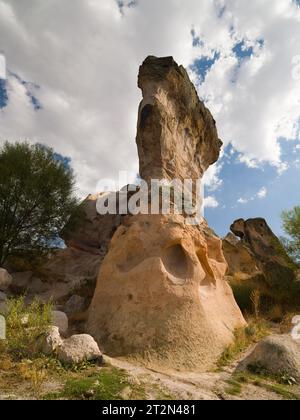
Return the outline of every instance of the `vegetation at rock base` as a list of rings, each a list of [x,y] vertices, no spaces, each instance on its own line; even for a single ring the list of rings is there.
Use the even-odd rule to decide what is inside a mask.
[[[36,300],[35,300],[27,306],[23,297],[8,299],[6,306],[7,308],[3,314],[6,320],[6,340],[0,340],[0,352],[7,354],[15,360],[20,360],[27,357],[31,358],[36,356],[41,353],[41,337],[46,334],[48,328],[51,323],[51,319],[52,303],[42,304]]]
[[[281,323],[284,317],[290,313],[299,313],[300,307],[300,283],[294,280],[292,281],[287,281],[283,274],[281,285],[266,285],[264,279],[260,277],[256,279],[251,279],[246,281],[243,279],[240,280],[237,275],[230,283],[236,302],[245,316],[254,316],[257,318],[261,317],[272,322]]]
[[[237,329],[234,334],[234,339],[233,343],[226,348],[222,354],[217,364],[219,368],[221,368],[228,365],[246,350],[250,345],[259,342],[263,338],[268,335],[269,332],[267,324],[262,320],[256,320],[250,322],[247,327],[243,328]]]
[[[100,371],[91,373],[83,377],[76,377],[68,379],[67,380],[61,392],[44,395],[44,399],[64,399],[73,400],[71,399],[80,400],[109,400],[124,399],[126,396],[129,397],[134,393],[134,389],[131,388],[126,372],[112,367],[103,367]],[[134,397],[138,397],[137,393]]]
[[[40,144],[19,143],[13,144],[6,142],[0,150],[0,266],[11,256],[37,254],[55,246],[60,231],[71,215],[77,211],[78,203],[74,194],[75,180],[73,172],[66,160],[57,155],[52,149]]]
[[[288,238],[283,238],[283,242],[286,249],[289,254],[294,260],[296,263],[300,264],[300,206],[296,206],[291,210],[282,212],[283,227],[284,231],[288,236]]]
[[[245,386],[250,385],[261,388],[269,392],[276,394],[280,397],[286,400],[300,400],[300,392],[299,387],[294,384],[290,384],[281,382],[280,378],[272,377],[264,373],[239,372],[232,375],[232,376],[227,382],[228,385],[225,391],[228,395],[237,396],[241,396],[243,392]]]

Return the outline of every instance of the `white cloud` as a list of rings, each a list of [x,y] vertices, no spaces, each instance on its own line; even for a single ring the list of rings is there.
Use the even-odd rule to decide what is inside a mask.
[[[208,196],[204,198],[204,208],[215,208],[219,207],[219,204],[215,197],[212,196]]]
[[[267,198],[266,197],[268,192],[266,187],[262,187],[257,194],[257,197],[261,199]]]
[[[240,204],[246,204],[250,201],[249,200],[244,198],[240,198],[236,201]]]
[[[217,162],[217,163],[209,167],[209,168],[204,175],[203,180],[204,184],[207,188],[210,191],[214,191],[218,189],[222,186],[223,182],[220,178],[220,171],[222,170],[222,166],[223,166],[221,163]]]
[[[6,64],[5,57],[4,55],[0,53],[0,79],[6,79]]]
[[[0,0],[0,30],[1,48],[5,53],[8,70],[19,75],[25,80],[37,83],[41,87],[36,93],[43,107],[39,112],[34,112],[25,88],[17,79],[8,73],[9,106],[0,110],[0,140],[28,139],[44,142],[63,154],[71,157],[78,177],[78,187],[82,194],[93,193],[100,178],[116,178],[119,170],[139,171],[135,141],[137,110],[141,95],[136,86],[138,67],[148,54],[160,56],[173,55],[176,61],[187,67],[203,54],[213,56],[215,50],[220,51],[220,57],[208,74],[204,84],[198,87],[200,96],[205,97],[217,121],[221,138],[225,144],[232,142],[236,150],[242,154],[241,160],[252,167],[265,160],[281,168],[280,146],[277,140],[279,136],[292,138],[299,135],[296,122],[299,116],[300,81],[292,77],[292,58],[300,54],[300,10],[287,0],[253,0],[247,3],[236,0],[188,0],[139,0],[136,8],[124,6],[122,15],[115,0],[28,0],[24,2],[17,0]],[[233,46],[243,38],[247,46],[255,46],[251,60],[245,60],[239,64],[232,50]],[[217,165],[207,177],[212,188],[217,188],[220,184]],[[192,27],[202,43],[193,48],[191,33]],[[259,48],[258,39],[264,39],[264,48]],[[197,81],[196,73],[190,75]],[[222,15],[221,8],[227,6]]]
[[[244,205],[249,203],[249,202],[253,201],[258,198],[261,199],[263,199],[267,197],[268,191],[266,187],[262,187],[255,195],[251,196],[248,198],[242,197],[237,200],[237,203],[240,204]]]

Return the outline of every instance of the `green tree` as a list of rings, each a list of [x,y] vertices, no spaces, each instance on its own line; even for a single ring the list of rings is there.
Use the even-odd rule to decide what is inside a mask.
[[[26,143],[11,144],[6,142],[0,150],[0,266],[4,263],[9,256],[43,251],[50,248],[57,238],[60,232],[72,213],[76,212],[78,205],[74,192],[75,179],[73,173],[66,160],[62,159],[49,148],[39,144],[33,145]]]
[[[293,258],[295,262],[300,263],[300,206],[296,206],[291,210],[282,212],[283,228],[289,238],[283,238],[283,242],[288,253]]]

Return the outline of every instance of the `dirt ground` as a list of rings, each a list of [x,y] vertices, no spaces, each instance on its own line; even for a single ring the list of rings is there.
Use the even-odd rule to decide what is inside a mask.
[[[207,373],[173,372],[162,373],[139,366],[127,361],[105,357],[105,367],[97,366],[88,366],[84,369],[76,371],[60,373],[51,373],[39,378],[39,372],[32,376],[30,364],[22,375],[16,374],[16,367],[0,365],[0,400],[75,399],[103,399],[94,394],[93,385],[84,383],[89,379],[101,373],[104,368],[108,372],[122,372],[122,375],[126,375],[126,381],[120,388],[119,393],[114,394],[106,393],[106,397],[112,395],[111,399],[119,399],[128,400],[132,399],[185,400],[273,400],[300,399],[300,387],[279,385],[267,378],[259,378],[249,374],[239,376],[235,372],[238,361],[221,370]],[[73,379],[77,385],[72,394],[66,394],[62,392],[66,383]],[[244,353],[240,358],[246,357]],[[110,384],[112,388],[116,384]]]

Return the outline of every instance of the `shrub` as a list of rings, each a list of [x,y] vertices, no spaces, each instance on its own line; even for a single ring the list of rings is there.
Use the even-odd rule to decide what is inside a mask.
[[[51,323],[52,304],[41,304],[36,300],[26,306],[24,297],[19,297],[8,300],[6,313],[4,314],[6,321],[6,340],[0,341],[1,350],[9,354],[15,359],[30,358],[37,356],[41,350],[41,342],[40,338],[46,333],[47,329]]]

